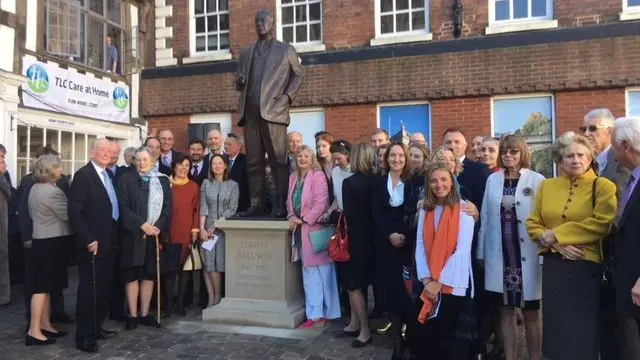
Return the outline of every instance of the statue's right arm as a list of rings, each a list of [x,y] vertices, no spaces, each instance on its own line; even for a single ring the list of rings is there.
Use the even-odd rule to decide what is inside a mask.
[[[244,88],[246,84],[246,78],[244,72],[245,68],[244,64],[245,60],[244,52],[243,52],[240,57],[237,70],[235,74],[235,87],[237,91],[242,91]]]

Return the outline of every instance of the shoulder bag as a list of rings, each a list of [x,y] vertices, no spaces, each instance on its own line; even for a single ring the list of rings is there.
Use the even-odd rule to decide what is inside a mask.
[[[349,251],[349,247],[348,228],[346,217],[344,214],[341,214],[339,219],[337,228],[335,233],[330,240],[329,245],[329,255],[334,261],[339,262],[344,262],[349,261],[350,257]]]

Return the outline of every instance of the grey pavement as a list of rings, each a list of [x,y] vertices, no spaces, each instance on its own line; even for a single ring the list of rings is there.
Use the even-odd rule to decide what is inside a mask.
[[[200,312],[193,308],[185,318],[173,317],[165,322],[161,329],[139,327],[132,331],[124,331],[123,324],[109,321],[103,327],[118,331],[118,335],[112,339],[100,341],[100,351],[96,354],[86,354],[75,349],[73,341],[74,337],[75,325],[59,325],[56,329],[69,331],[71,333],[53,345],[24,347],[24,334],[25,322],[23,298],[21,286],[13,286],[12,291],[12,303],[8,306],[0,308],[0,359],[12,360],[97,359],[115,360],[134,359],[180,359],[185,360],[214,359],[234,359],[257,360],[276,359],[295,360],[302,359],[313,360],[336,359],[354,360],[365,359],[387,359],[391,358],[392,337],[375,335],[371,345],[361,349],[350,348],[351,339],[335,338],[343,326],[343,321],[336,321],[324,329],[298,330],[288,330],[232,326],[204,323],[200,319]],[[70,270],[70,287],[64,292],[68,314],[74,314],[75,292],[77,285],[76,268]],[[377,325],[379,321],[371,325]]]

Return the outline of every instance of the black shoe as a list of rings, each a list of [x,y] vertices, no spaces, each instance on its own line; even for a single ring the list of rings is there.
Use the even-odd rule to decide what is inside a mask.
[[[161,327],[160,323],[150,314],[147,315],[139,318],[138,322],[140,325],[152,327],[159,328]]]
[[[137,328],[138,322],[138,318],[126,317],[125,322],[125,329],[128,330],[133,330]]]
[[[45,330],[41,330],[42,334],[46,336],[48,338],[58,338],[66,336],[68,334],[66,331],[62,331],[52,332]]]
[[[83,340],[77,340],[76,343],[76,348],[81,351],[89,353],[97,353],[98,351],[98,345],[96,341],[92,339],[85,339]]]
[[[59,314],[52,314],[49,320],[53,323],[72,324],[76,321],[72,318],[72,317],[65,313],[61,313]]]
[[[339,338],[358,337],[361,330],[347,331],[344,330],[336,336]]]
[[[353,340],[352,344],[351,342],[351,347],[356,348],[360,348],[364,347],[372,343],[373,337],[371,336],[370,335],[369,339],[363,342],[357,339]]]
[[[56,339],[52,339],[40,340],[27,334],[26,336],[25,334],[25,346],[30,346],[35,345],[37,346],[48,345],[56,343]]]
[[[98,340],[104,340],[112,338],[116,336],[117,334],[117,332],[116,331],[112,331],[101,328],[98,336],[97,337]]]

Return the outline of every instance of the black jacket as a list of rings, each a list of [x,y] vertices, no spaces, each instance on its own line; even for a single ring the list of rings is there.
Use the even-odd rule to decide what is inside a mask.
[[[640,211],[640,182],[638,182],[627,203],[618,223],[618,227],[616,237],[614,242],[615,262],[614,282],[616,291],[616,308],[619,314],[623,318],[627,318],[632,317],[640,320],[640,308],[632,303],[631,290],[640,276],[640,262],[637,257],[640,252]]]
[[[247,158],[245,154],[238,154],[231,167],[230,171],[230,175],[231,179],[238,183],[239,189],[239,195],[238,212],[244,211],[249,208],[250,204],[250,200],[248,184],[247,167]]]

